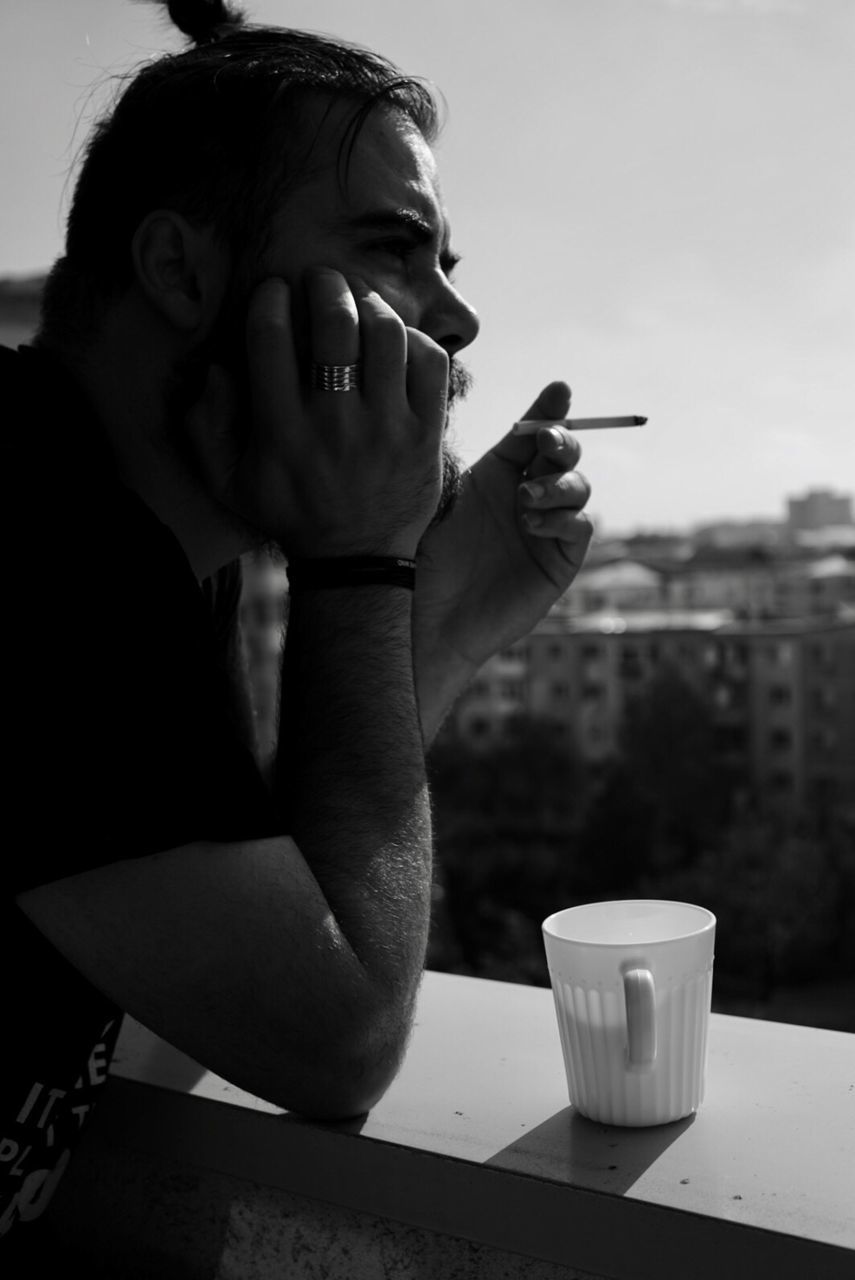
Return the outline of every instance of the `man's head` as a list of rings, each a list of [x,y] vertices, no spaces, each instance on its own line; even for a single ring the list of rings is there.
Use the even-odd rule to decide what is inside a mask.
[[[407,150],[418,150],[424,171],[438,130],[437,106],[428,88],[371,51],[311,33],[244,26],[241,17],[220,0],[168,0],[169,16],[196,43],[184,52],[155,60],[129,79],[112,112],[98,124],[87,146],[68,218],[65,253],[52,270],[45,292],[41,336],[47,343],[67,342],[94,334],[111,305],[138,281],[134,239],[143,223],[154,211],[168,211],[214,236],[231,260],[229,303],[234,304],[268,265],[282,271],[282,250],[309,265],[306,252],[284,241],[289,234],[304,237],[305,227],[288,227],[287,207],[314,185],[312,215],[322,219],[334,198],[342,205],[354,167],[364,170],[365,134],[399,151],[382,173],[372,175],[382,181]],[[452,353],[474,337],[476,321],[463,317],[440,326],[432,335]],[[449,267],[447,233],[436,190],[443,266]],[[389,225],[386,240],[404,239],[406,228]],[[408,232],[411,241],[425,230],[413,218]],[[405,322],[420,327],[421,316],[411,311]],[[392,195],[378,191],[388,208]]]
[[[170,0],[170,16],[197,44],[180,53],[157,58],[128,79],[112,110],[96,127],[87,148],[68,217],[65,254],[52,275],[51,290],[75,276],[95,303],[115,297],[132,281],[131,240],[139,223],[151,209],[170,208],[197,224],[209,224],[234,251],[259,243],[279,202],[299,180],[310,142],[304,106],[322,91],[352,102],[351,124],[341,143],[343,160],[366,115],[378,104],[386,101],[408,116],[429,143],[436,134],[436,107],[428,90],[418,82],[400,76],[391,64],[371,53],[308,33],[242,26],[224,4],[193,0]],[[56,319],[49,288],[46,321]]]
[[[165,273],[175,274],[176,254],[183,254],[188,271],[206,271],[215,258],[222,278],[214,317],[204,315],[177,351],[168,381],[172,413],[193,398],[211,360],[225,365],[241,379],[244,344],[243,320],[250,291],[267,274],[287,277],[299,300],[300,275],[313,265],[332,267],[365,280],[413,327],[420,328],[454,355],[477,334],[477,318],[452,287],[448,274],[454,264],[431,149],[438,130],[438,109],[429,89],[371,51],[311,33],[249,26],[221,0],[169,0],[170,17],[195,43],[184,52],[152,61],[127,82],[111,114],[99,123],[87,147],[68,218],[65,253],[52,270],[45,292],[40,341],[66,349],[94,342],[116,306],[130,295],[143,297],[153,318],[175,324]],[[467,389],[467,374],[451,359],[450,400]]]

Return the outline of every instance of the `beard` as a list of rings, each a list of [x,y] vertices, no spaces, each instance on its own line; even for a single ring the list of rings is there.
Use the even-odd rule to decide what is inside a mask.
[[[445,520],[453,510],[461,490],[464,467],[459,456],[455,451],[449,439],[451,416],[458,402],[468,394],[473,384],[472,375],[466,368],[458,363],[456,357],[452,357],[449,364],[446,420],[442,445],[442,474],[440,495],[436,510],[427,529],[434,528]]]

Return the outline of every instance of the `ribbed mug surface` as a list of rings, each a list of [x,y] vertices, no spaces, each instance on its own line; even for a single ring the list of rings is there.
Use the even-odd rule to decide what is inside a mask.
[[[557,913],[544,923],[544,934],[570,1100],[588,1118],[603,1123],[632,1126],[654,1125],[679,1119],[697,1110],[703,1100],[712,984],[715,919],[707,910],[686,904],[642,902],[590,905],[598,910],[586,916],[584,906]],[[624,976],[629,968],[646,973],[651,992],[656,1048],[651,1060],[640,1063],[631,1060]],[[617,924],[612,919],[605,942],[596,941],[598,919],[609,920],[608,906],[613,906]],[[670,927],[679,935],[672,938],[667,936]]]

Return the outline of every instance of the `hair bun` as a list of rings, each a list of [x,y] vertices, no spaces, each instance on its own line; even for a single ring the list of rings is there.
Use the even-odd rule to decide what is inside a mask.
[[[196,44],[201,45],[215,41],[231,29],[241,26],[244,20],[244,14],[238,7],[225,0],[167,0],[168,13],[173,24]]]

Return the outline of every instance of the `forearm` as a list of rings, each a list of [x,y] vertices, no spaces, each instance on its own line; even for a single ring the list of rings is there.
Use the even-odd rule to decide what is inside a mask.
[[[478,671],[477,667],[453,653],[444,652],[439,642],[414,636],[414,662],[416,693],[425,751],[430,748],[443,722],[452,709],[455,703]]]
[[[378,586],[293,593],[291,601],[283,669],[275,789],[287,832],[297,843],[327,901],[341,935],[358,962],[367,984],[402,1011],[415,995],[424,959],[430,906],[431,830],[423,744],[414,687],[411,641],[411,592],[395,587]]]

